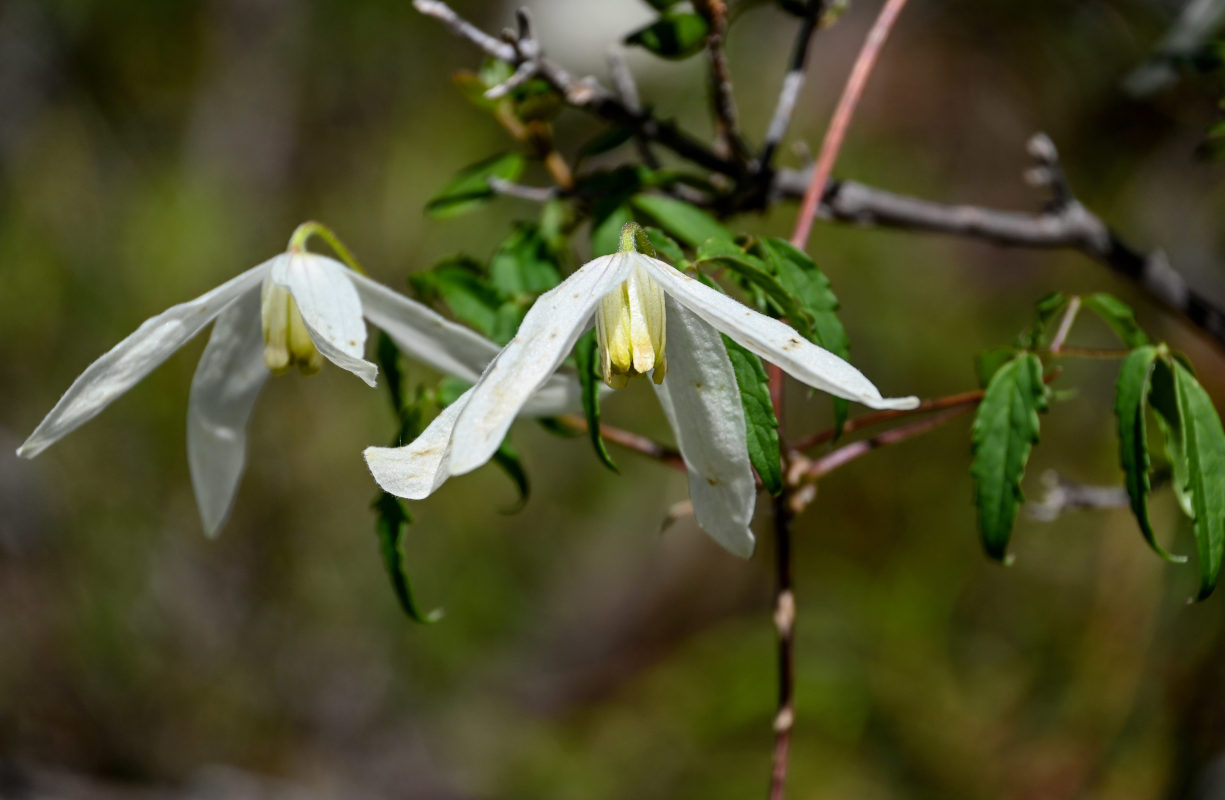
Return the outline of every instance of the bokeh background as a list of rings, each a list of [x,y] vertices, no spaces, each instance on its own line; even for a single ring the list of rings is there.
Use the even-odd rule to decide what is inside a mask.
[[[183,427],[188,387],[203,340],[191,344],[98,418],[32,463],[11,453],[83,367],[148,317],[280,251],[296,223],[314,217],[330,224],[383,282],[404,290],[406,275],[460,250],[485,258],[529,204],[502,199],[476,215],[431,221],[422,206],[459,167],[514,144],[455,90],[449,77],[479,56],[400,0],[5,0],[0,6],[0,798],[746,798],[765,794],[775,691],[769,536],[749,563],[724,554],[685,519],[660,534],[661,519],[685,495],[684,476],[620,452],[621,476],[602,469],[583,440],[561,441],[529,423],[514,429],[535,487],[527,507],[512,515],[513,487],[492,467],[415,504],[407,561],[421,605],[446,608],[441,624],[413,625],[398,609],[379,558],[360,448],[388,440],[395,428],[384,396],[337,370],[272,381],[253,418],[249,466],[232,519],[216,542],[202,537],[187,476]],[[1225,796],[1225,597],[1187,606],[1198,575],[1151,556],[1127,511],[1067,514],[1054,522],[1018,521],[1011,569],[986,560],[977,541],[968,475],[968,417],[928,436],[875,454],[830,477],[797,529],[798,679],[791,798],[1204,798]],[[1035,210],[1044,199],[1022,182],[1025,139],[1039,129],[1053,136],[1078,195],[1140,247],[1162,247],[1197,288],[1225,302],[1222,167],[1197,152],[1220,96],[1216,78],[1194,75],[1147,99],[1128,98],[1120,82],[1149,53],[1181,3],[1147,0],[924,1],[906,9],[869,89],[836,174],[935,199]],[[1032,303],[1050,290],[1111,291],[1135,304],[1143,325],[1191,355],[1211,393],[1225,406],[1225,357],[1108,271],[1072,253],[1002,251],[980,243],[821,224],[810,248],[842,299],[856,363],[888,393],[944,394],[974,388],[973,354],[1008,340],[1027,324]],[[1032,498],[1046,469],[1086,483],[1119,484],[1111,408],[1115,363],[1072,363],[1026,478]],[[641,0],[534,0],[537,29],[552,55],[576,71],[604,75],[604,48],[651,16]],[[783,71],[795,23],[764,2],[737,21],[729,45],[746,130],[761,136]],[[785,162],[813,150],[877,3],[858,0],[839,24],[819,35]],[[701,60],[676,64],[631,54],[644,98],[708,136]],[[605,405],[611,422],[666,434],[649,390],[637,385]],[[792,431],[826,427],[829,404],[797,390],[789,403]],[[1161,534],[1183,553],[1193,544],[1167,492],[1153,510]],[[456,1],[457,9],[495,31],[511,21],[512,3]],[[595,127],[569,112],[558,131],[570,154]],[[793,206],[736,225],[786,235]],[[1106,331],[1084,322],[1077,343],[1107,344]]]

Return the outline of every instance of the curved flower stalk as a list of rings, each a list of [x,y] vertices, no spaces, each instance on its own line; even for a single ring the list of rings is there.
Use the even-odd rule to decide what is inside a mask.
[[[464,380],[475,381],[498,351],[498,345],[330,258],[302,250],[296,233],[290,250],[248,270],[195,299],[172,307],[151,319],[88,367],[74,382],[16,453],[30,459],[99,413],[209,324],[217,320],[193,378],[188,409],[187,441],[190,472],[203,527],[209,536],[217,534],[229,511],[245,464],[247,424],[256,400],[270,373],[282,373],[295,365],[308,374],[319,370],[325,358],[374,387],[378,368],[363,357],[366,334],[364,318],[384,331],[405,354],[442,372]],[[549,415],[578,406],[577,382],[557,376],[524,406],[524,414]]]
[[[537,300],[524,319],[515,338],[495,358],[475,385],[443,412],[412,444],[397,448],[370,447],[363,453],[376,481],[386,492],[417,500],[435,491],[449,476],[466,473],[489,461],[525,401],[560,365],[595,316],[604,378],[613,387],[623,385],[629,377],[653,371],[654,387],[688,469],[690,493],[697,523],[724,547],[738,556],[750,557],[755,543],[749,528],[757,491],[747,453],[745,423],[739,390],[720,332],[811,386],[873,408],[913,408],[919,401],[913,397],[888,399],[854,366],[808,341],[784,323],[761,314],[652,257],[632,251],[632,232],[619,253],[594,259]],[[671,348],[663,379],[664,346]]]

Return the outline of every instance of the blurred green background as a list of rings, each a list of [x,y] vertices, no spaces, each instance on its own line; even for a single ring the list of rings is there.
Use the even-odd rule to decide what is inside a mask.
[[[337,370],[272,381],[253,418],[249,465],[233,516],[217,542],[202,537],[188,479],[183,439],[187,392],[202,337],[92,422],[32,463],[11,454],[79,371],[147,317],[279,252],[296,223],[312,217],[329,223],[383,282],[405,290],[405,276],[461,249],[484,258],[531,205],[503,199],[475,215],[433,222],[423,204],[460,167],[513,144],[453,88],[450,76],[479,57],[401,0],[6,0],[0,6],[0,659],[0,798],[745,798],[765,795],[775,692],[769,536],[749,563],[723,553],[686,520],[659,534],[668,507],[685,497],[684,476],[620,452],[620,477],[600,467],[584,440],[563,441],[526,422],[513,431],[533,479],[534,496],[514,515],[514,489],[494,468],[455,481],[414,509],[408,564],[421,604],[446,608],[444,622],[422,628],[399,612],[378,555],[361,447],[388,440],[394,427],[384,396]],[[1137,798],[1225,796],[1225,597],[1189,607],[1198,573],[1151,556],[1128,512],[1072,513],[1052,523],[1019,520],[1008,570],[981,555],[970,499],[968,417],[922,439],[876,453],[828,479],[797,530],[798,696],[790,798]],[[1197,288],[1225,302],[1222,166],[1196,155],[1221,88],[1198,76],[1145,100],[1128,99],[1120,80],[1148,54],[1179,4],[1140,0],[1025,2],[929,0],[907,8],[875,74],[836,174],[935,199],[1034,210],[1044,199],[1021,181],[1027,136],[1044,129],[1058,145],[1080,198],[1142,248],[1162,247]],[[1191,354],[1209,391],[1225,405],[1223,355],[1101,267],[1073,254],[1011,251],[945,238],[819,225],[810,250],[841,296],[856,363],[889,394],[942,395],[974,388],[973,356],[1026,326],[1033,301],[1052,290],[1113,292],[1136,305],[1142,324]],[[1031,498],[1045,469],[1088,483],[1119,484],[1111,408],[1115,363],[1073,363],[1060,384],[1080,390],[1054,406],[1027,474]],[[641,0],[539,0],[531,4],[544,45],[567,67],[604,76],[603,49],[651,15]],[[765,2],[737,21],[729,45],[745,127],[757,139],[767,123],[795,24]],[[820,34],[784,162],[795,165],[819,137],[877,4],[859,0],[837,26]],[[676,65],[632,54],[644,99],[709,136],[701,59]],[[662,435],[666,427],[645,385],[605,402],[610,422]],[[788,426],[799,433],[827,426],[828,401],[793,392]],[[1153,521],[1180,553],[1194,548],[1169,493],[1157,495]],[[495,32],[511,21],[512,4],[456,1],[455,7]],[[573,111],[557,123],[568,154],[596,127]],[[786,235],[793,206],[736,225]],[[1107,332],[1085,322],[1076,343],[1106,344]]]

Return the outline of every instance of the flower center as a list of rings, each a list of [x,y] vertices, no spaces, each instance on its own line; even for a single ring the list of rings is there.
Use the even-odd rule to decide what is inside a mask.
[[[630,378],[653,371],[652,378],[656,384],[662,383],[666,373],[664,292],[641,267],[635,264],[626,281],[602,298],[596,313],[596,332],[604,381],[612,388],[624,388]]]
[[[287,288],[265,279],[261,296],[261,312],[265,363],[270,372],[277,375],[283,374],[296,365],[303,375],[310,375],[320,371],[324,361],[314,344],[304,323],[297,305]]]

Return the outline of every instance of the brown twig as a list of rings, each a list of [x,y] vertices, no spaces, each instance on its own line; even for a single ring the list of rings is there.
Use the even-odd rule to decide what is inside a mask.
[[[709,63],[711,100],[716,122],[716,151],[721,151],[740,166],[747,166],[748,152],[739,132],[738,114],[734,97],[731,75],[725,48],[728,26],[726,3],[722,0],[695,0],[694,8],[708,23],[706,50]]]
[[[661,444],[652,439],[602,423],[600,423],[600,434],[603,439],[616,445],[661,462],[673,468],[685,471],[686,467],[680,453],[676,450]],[[576,415],[564,415],[557,418],[559,422],[577,433],[587,432],[589,428],[586,418]]]
[[[951,408],[938,415],[889,430],[870,438],[845,445],[807,464],[804,474],[807,479],[816,480],[872,451],[910,439],[928,432],[972,410],[977,404],[967,404]]]
[[[887,0],[871,29],[854,65],[835,110],[831,123],[824,139],[801,206],[792,244],[805,250],[819,205],[856,108],[884,43],[906,0]]]
[[[858,430],[894,420],[930,412],[969,405],[975,405],[981,401],[984,395],[982,389],[933,399],[922,402],[917,408],[906,410],[887,410],[869,413],[847,420],[841,432],[848,434]],[[802,451],[834,440],[837,434],[836,429],[830,428],[813,434],[800,440],[793,445],[793,449]]]

